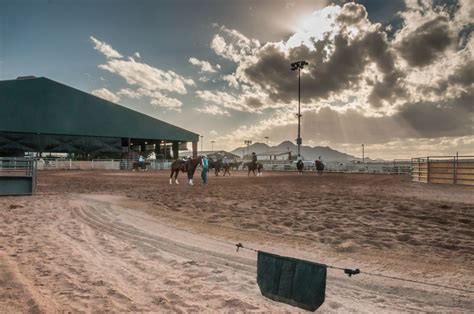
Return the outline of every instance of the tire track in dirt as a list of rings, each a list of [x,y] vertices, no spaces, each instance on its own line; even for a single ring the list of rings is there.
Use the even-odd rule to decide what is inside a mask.
[[[121,209],[109,203],[95,200],[89,200],[89,205],[75,209],[76,214],[88,224],[98,230],[104,231],[118,238],[139,245],[145,246],[159,252],[166,252],[194,262],[203,263],[204,260],[208,268],[220,268],[224,267],[245,272],[254,277],[256,276],[255,260],[250,260],[229,255],[176,241],[167,237],[162,237],[148,233],[128,224],[122,223],[117,214]],[[433,294],[439,295],[434,305],[431,300],[429,305],[434,306],[438,310],[463,310],[474,304],[473,302],[468,302],[460,297],[457,305],[450,304],[457,294],[448,292],[443,293],[439,291],[397,282],[387,282],[383,280],[365,277],[356,281],[343,276],[337,276],[329,275],[330,283],[328,287],[328,294],[338,295],[334,298],[328,297],[327,307],[334,310],[344,308],[344,304],[355,302],[362,299],[375,309],[388,308],[402,311],[407,309],[416,310],[422,309],[427,299],[432,298]]]

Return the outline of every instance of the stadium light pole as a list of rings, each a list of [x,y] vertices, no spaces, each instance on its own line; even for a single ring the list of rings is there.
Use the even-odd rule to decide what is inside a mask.
[[[299,158],[300,156],[300,150],[302,142],[301,135],[301,114],[300,105],[301,85],[301,74],[300,76],[301,71],[304,67],[304,66],[310,64],[306,61],[302,60],[291,63],[291,70],[294,71],[298,70],[298,115],[297,113],[298,119],[298,125],[297,146],[297,154]]]
[[[253,143],[252,142],[251,140],[245,140],[244,142],[247,146],[247,154],[249,155],[250,154],[249,150],[249,146]]]
[[[211,150],[213,153],[213,146],[215,142],[214,140],[211,140]]]
[[[267,149],[267,156],[269,153],[269,148],[268,144],[269,138],[268,136],[263,137],[266,139]]]
[[[201,135],[200,134],[201,142],[201,156],[203,153],[203,137],[205,136]]]
[[[362,146],[362,159],[363,165],[365,162],[365,153],[364,146],[365,148],[364,144],[360,145]]]

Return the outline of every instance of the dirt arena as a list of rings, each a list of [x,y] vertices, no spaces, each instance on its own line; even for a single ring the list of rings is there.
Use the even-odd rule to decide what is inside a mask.
[[[474,187],[418,184],[403,176],[352,174],[326,174],[320,177],[313,174],[267,173],[262,177],[248,177],[243,172],[227,178],[210,176],[210,183],[205,189],[196,175],[194,187],[186,186],[184,175],[180,173],[181,185],[169,185],[167,172],[64,171],[45,171],[39,173],[38,195],[30,197],[0,197],[0,313],[27,312],[85,311],[142,312],[239,311],[293,312],[299,309],[263,298],[256,284],[256,253],[248,250],[236,251],[233,243],[242,242],[245,246],[328,264],[468,290],[474,289]],[[412,311],[467,312],[474,310],[474,293],[385,279],[362,274],[350,278],[338,270],[329,269],[325,302],[318,312],[403,312]]]

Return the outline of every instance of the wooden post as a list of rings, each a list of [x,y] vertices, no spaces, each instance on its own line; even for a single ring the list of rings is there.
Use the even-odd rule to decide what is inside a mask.
[[[175,141],[173,142],[172,143],[172,149],[173,155],[173,159],[175,159],[175,160],[179,158],[179,142]]]
[[[426,160],[427,160],[427,183],[430,183],[430,172],[429,159],[429,155]]]
[[[192,154],[193,158],[197,158],[198,154],[197,149],[197,141],[193,141],[192,144]]]
[[[167,142],[168,141],[164,140],[164,156],[163,161],[166,161],[168,159],[167,152]]]
[[[455,157],[453,157],[453,184],[457,184],[457,176],[458,160],[458,154],[457,152]]]

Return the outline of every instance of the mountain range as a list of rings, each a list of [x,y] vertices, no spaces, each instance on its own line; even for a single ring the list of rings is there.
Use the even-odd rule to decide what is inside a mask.
[[[317,160],[320,155],[323,161],[341,161],[360,160],[362,159],[345,153],[340,152],[329,147],[317,146],[313,147],[301,145],[301,154],[304,160]],[[276,154],[288,152],[290,151],[292,156],[297,156],[297,145],[289,141],[285,141],[276,146],[268,146],[264,143],[255,143],[249,146],[249,153],[254,152],[257,154],[266,154],[267,152],[271,154]],[[242,146],[244,147],[239,147],[230,152],[240,156],[247,154],[247,146]]]

